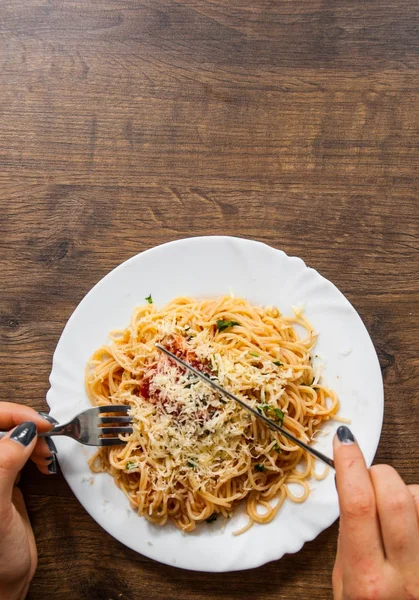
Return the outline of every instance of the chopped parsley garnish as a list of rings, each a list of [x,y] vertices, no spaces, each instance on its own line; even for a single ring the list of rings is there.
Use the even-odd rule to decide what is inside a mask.
[[[206,519],[206,521],[209,525],[210,524],[216,521],[217,520],[217,516],[215,515],[211,515],[210,517]]]
[[[137,463],[133,461],[130,461],[126,463],[126,470],[130,470],[137,467],[138,466]]]
[[[241,324],[237,322],[230,320],[225,320],[221,319],[216,321],[217,328],[219,332],[223,331],[228,328],[235,326],[239,326]]]
[[[192,468],[196,468],[196,464],[195,463],[191,461],[187,461],[187,465]]]
[[[259,472],[263,472],[265,469],[264,465],[258,463],[258,464],[255,465],[255,471]]]
[[[277,366],[284,366],[284,362],[283,364],[282,362],[278,360],[279,361],[273,361],[273,364]]]
[[[274,449],[277,453],[282,453],[282,450],[279,444],[275,442]]]
[[[282,425],[284,420],[284,414],[281,409],[277,408],[274,409],[275,415],[277,419],[280,423],[280,425]]]
[[[259,354],[253,351],[251,351],[248,353],[252,356],[257,357],[259,358],[260,356]]]
[[[256,408],[261,415],[263,411],[267,417],[274,420],[278,421],[282,426],[284,418],[284,414],[282,410],[278,408],[272,406],[266,403],[264,403],[256,407]]]
[[[150,304],[154,303],[153,302],[153,300],[151,294],[144,299]]]

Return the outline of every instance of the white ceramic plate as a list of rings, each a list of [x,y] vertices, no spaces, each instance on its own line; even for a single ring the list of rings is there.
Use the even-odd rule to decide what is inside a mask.
[[[305,304],[305,313],[319,334],[316,350],[325,360],[324,380],[339,394],[342,415],[351,419],[351,426],[364,452],[368,465],[372,462],[380,436],[383,412],[383,389],[380,368],[372,342],[358,314],[337,288],[313,269],[306,267],[302,260],[258,242],[228,237],[202,237],[181,240],[160,246],[133,257],[109,273],[84,298],[68,321],[55,351],[47,400],[53,416],[61,422],[90,406],[84,388],[84,373],[86,362],[97,347],[104,343],[110,330],[127,327],[133,309],[151,293],[158,308],[177,296],[214,297],[232,292],[256,304],[275,305],[285,314],[292,314],[292,305]],[[243,535],[235,537],[231,533],[247,521],[243,510],[231,519],[223,531],[221,522],[204,524],[191,534],[183,534],[170,524],[162,528],[149,523],[130,509],[127,499],[106,473],[92,476],[86,461],[93,451],[69,439],[56,437],[59,462],[66,479],[81,504],[104,529],[122,543],[140,553],[163,563],[189,569],[205,571],[228,571],[252,568],[297,551],[335,521],[338,516],[338,502],[332,473],[322,482],[313,481],[311,495],[304,504],[286,503],[273,522],[266,525],[255,525]],[[318,447],[330,455],[335,424],[328,427],[328,435],[319,438]]]

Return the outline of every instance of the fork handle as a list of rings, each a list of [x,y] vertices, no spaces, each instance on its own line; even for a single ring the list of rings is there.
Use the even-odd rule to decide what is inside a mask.
[[[65,430],[65,425],[63,426],[55,426],[54,428],[47,432],[41,432],[36,435],[40,438],[43,438],[47,437],[63,435],[70,435]],[[11,431],[0,431],[0,439],[2,439],[13,430],[9,430]]]

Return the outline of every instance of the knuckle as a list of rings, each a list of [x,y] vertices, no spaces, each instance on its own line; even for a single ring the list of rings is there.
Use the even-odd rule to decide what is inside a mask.
[[[372,584],[363,584],[365,585],[360,584],[360,589],[355,589],[351,591],[345,595],[345,600],[383,600],[387,597],[379,586]]]
[[[383,573],[375,570],[369,570],[359,575],[359,578],[351,579],[347,592],[344,596],[345,600],[387,600],[391,598],[395,600],[397,596],[394,596],[386,583]]]
[[[10,471],[14,469],[16,460],[13,454],[5,451],[1,457],[0,468],[0,474],[2,474],[7,475]]]
[[[375,513],[374,497],[368,493],[360,492],[355,494],[354,494],[343,503],[341,510],[342,516],[346,518],[354,519],[373,516]]]
[[[388,496],[383,501],[387,510],[392,513],[397,514],[401,514],[405,512],[410,506],[412,501],[408,494],[409,493],[399,492]]]

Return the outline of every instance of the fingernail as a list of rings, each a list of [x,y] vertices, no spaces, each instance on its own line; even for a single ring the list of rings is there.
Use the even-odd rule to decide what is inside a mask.
[[[51,423],[51,424],[56,425],[58,424],[58,421],[53,417],[47,413],[46,413],[42,411],[38,411],[38,414]]]
[[[58,454],[56,453],[58,452],[55,444],[51,437],[46,437],[44,438],[50,451],[54,454]]]
[[[28,421],[29,422],[24,422],[17,426],[10,436],[10,440],[11,439],[20,443],[24,446],[28,446],[34,438],[36,434],[36,427],[35,423]]]
[[[38,414],[44,418],[46,420],[53,425],[57,425],[58,421],[53,417],[47,413],[42,411],[38,411]],[[55,454],[58,452],[55,444],[53,440],[49,437],[45,437],[45,440],[50,451]]]
[[[50,464],[48,466],[48,472],[51,474],[56,474],[57,472],[57,467],[55,455],[52,455],[50,458],[52,459]]]
[[[337,436],[339,441],[344,444],[350,444],[355,442],[355,439],[352,433],[348,427],[344,426],[340,426],[337,430]]]

